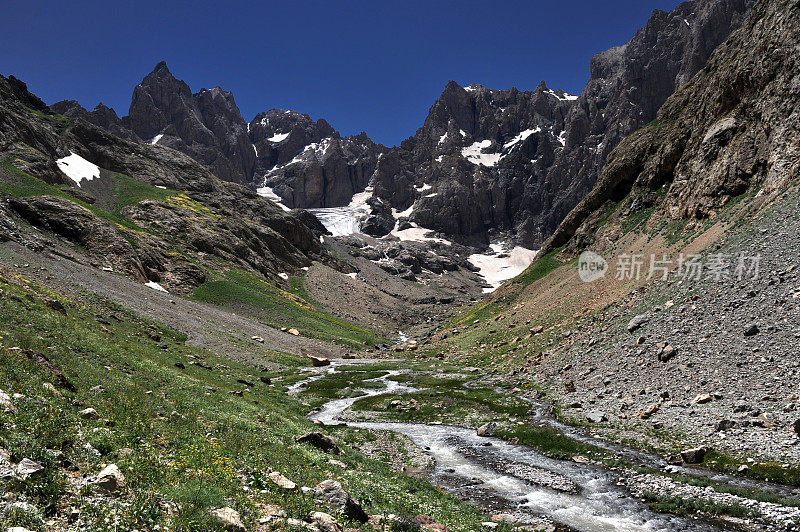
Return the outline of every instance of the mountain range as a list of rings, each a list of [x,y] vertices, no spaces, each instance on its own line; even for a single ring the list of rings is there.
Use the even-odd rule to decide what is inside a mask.
[[[409,222],[464,242],[483,246],[502,234],[528,248],[537,249],[556,229],[563,218],[592,189],[609,153],[627,136],[652,120],[664,101],[703,67],[712,51],[737,27],[753,4],[752,0],[694,0],[682,3],[671,12],[654,11],[649,21],[628,43],[594,55],[589,66],[589,81],[579,96],[548,88],[544,82],[533,90],[492,90],[476,84],[464,88],[451,80],[431,108],[421,129],[399,146],[390,149],[372,142],[365,133],[344,138],[323,119],[316,120],[295,111],[271,110],[245,122],[231,93],[218,87],[193,93],[188,85],[173,76],[163,61],[134,88],[128,115],[121,118],[102,104],[88,112],[73,100],[52,104],[52,110],[65,116],[82,118],[128,140],[167,146],[188,154],[222,179],[260,190],[291,208],[320,208],[345,206],[370,184],[374,195],[387,206],[375,213],[384,220],[368,224],[374,236],[384,236],[395,226],[389,209],[405,213]]]

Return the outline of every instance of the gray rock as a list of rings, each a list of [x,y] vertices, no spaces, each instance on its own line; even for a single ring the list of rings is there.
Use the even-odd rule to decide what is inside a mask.
[[[477,435],[481,437],[489,437],[493,436],[497,428],[497,423],[493,422],[488,422],[478,427],[477,431]]]
[[[585,414],[585,419],[591,423],[600,423],[604,422],[608,420],[607,414],[602,411],[592,411]]]
[[[38,477],[44,474],[45,470],[43,465],[24,457],[17,466],[16,471],[17,476],[22,479],[25,480]]]
[[[338,481],[330,480],[326,480],[316,485],[314,496],[315,501],[335,511],[340,511],[352,519],[356,520],[363,523],[367,522],[368,516],[361,506],[342,486]]]
[[[125,489],[126,485],[125,477],[116,465],[111,464],[107,466],[95,477],[94,484],[97,488],[99,492],[108,495],[118,495]]]
[[[629,321],[626,328],[629,333],[632,333],[638,330],[645,324],[649,321],[649,316],[645,314],[641,314],[634,317]]]
[[[222,529],[231,532],[245,532],[246,528],[239,513],[230,507],[222,508],[211,510],[210,514]]]

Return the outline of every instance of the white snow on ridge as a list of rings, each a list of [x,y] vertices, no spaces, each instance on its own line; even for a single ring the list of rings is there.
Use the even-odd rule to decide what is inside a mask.
[[[284,140],[288,137],[290,133],[286,132],[288,133],[276,133],[274,136],[267,139],[269,142],[278,143],[282,142]]]
[[[492,255],[484,254],[473,254],[468,257],[469,262],[479,268],[479,273],[492,288],[484,288],[484,293],[491,293],[506,281],[522,273],[534,260],[538,251],[517,246],[508,251],[504,251],[502,245],[495,243],[490,246],[496,253]]]
[[[533,134],[541,131],[541,127],[535,127],[537,128],[528,129],[521,132],[516,136],[508,142],[504,144],[503,149],[507,149],[516,144],[523,141]]]
[[[151,145],[156,145],[161,139],[165,135],[161,134],[158,134],[152,138],[150,142]]]
[[[570,101],[577,100],[579,96],[575,95],[572,95],[565,92],[563,93],[563,97],[561,96],[553,90],[551,88],[544,92],[553,96],[562,101]]]
[[[440,138],[437,144],[438,145],[439,145],[443,144],[446,140],[448,136],[448,134],[446,131]]]
[[[290,211],[290,209],[282,203],[282,198],[276,194],[272,188],[267,186],[265,186],[257,189],[256,191],[259,195],[268,199],[275,203],[282,209],[285,211]]]
[[[100,176],[100,171],[99,167],[73,152],[69,152],[72,154],[56,161],[58,168],[75,182],[79,187],[82,180],[90,181]]]
[[[481,141],[476,141],[471,145],[462,149],[461,152],[464,157],[473,164],[480,165],[487,167],[494,167],[501,158],[501,154],[497,153],[482,153],[482,150],[489,147],[493,143],[489,139]]]
[[[420,188],[415,187],[415,190],[420,193],[431,189],[432,187],[430,184],[424,183],[423,184]]]

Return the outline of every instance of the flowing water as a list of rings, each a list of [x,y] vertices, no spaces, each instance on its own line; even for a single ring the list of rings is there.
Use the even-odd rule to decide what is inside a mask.
[[[415,390],[389,378],[403,372],[395,370],[375,380],[383,383],[385,387],[360,390],[366,395],[355,398],[336,399],[327,403],[308,417],[324,424],[346,423],[350,427],[391,431],[407,436],[435,460],[432,481],[463,499],[494,508],[500,507],[521,522],[537,522],[542,515],[569,529],[589,532],[608,531],[710,531],[721,529],[706,522],[654,513],[643,503],[629,495],[617,485],[618,475],[601,467],[551,459],[528,447],[508,443],[496,438],[478,437],[474,429],[443,425],[390,422],[353,422],[343,420],[344,412],[358,400],[369,396],[406,393]],[[317,369],[310,379],[314,380],[337,370],[335,364],[323,370]],[[295,384],[298,391],[308,380]]]

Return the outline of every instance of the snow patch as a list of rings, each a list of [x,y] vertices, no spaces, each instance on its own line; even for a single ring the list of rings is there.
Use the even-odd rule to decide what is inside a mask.
[[[156,145],[161,139],[165,135],[161,134],[158,134],[152,138],[150,142],[151,145]]]
[[[276,133],[274,136],[267,139],[269,142],[278,143],[282,142],[284,140],[288,137],[290,133],[286,132],[288,133]]]
[[[508,142],[504,144],[503,149],[505,150],[525,140],[533,134],[541,131],[541,127],[535,127],[537,128],[527,129],[521,132]]]
[[[477,141],[461,150],[462,155],[470,162],[477,165],[482,165],[486,167],[491,167],[495,166],[502,156],[498,153],[483,153],[483,149],[490,147],[493,141],[487,139],[482,141]]]
[[[162,292],[167,293],[167,291],[163,286],[158,283],[154,281],[150,281],[144,284],[146,286],[152,289]]]
[[[548,89],[547,91],[543,91],[547,94],[549,94],[555,97],[561,101],[573,101],[578,99],[578,95],[572,95],[565,92],[561,93],[564,95],[560,95],[552,89]]]
[[[333,236],[345,236],[359,232],[362,220],[371,213],[371,207],[367,204],[367,200],[372,197],[373,187],[366,187],[363,192],[355,194],[350,202],[347,206],[326,208],[308,209],[309,212],[313,213]]]
[[[79,186],[82,180],[90,181],[100,176],[100,171],[99,167],[71,151],[69,156],[57,160],[56,162],[59,169],[70,178]]]
[[[411,223],[412,227],[403,230],[399,230],[396,225],[394,230],[389,233],[402,241],[436,242],[448,245],[452,245],[451,241],[439,238],[426,236],[433,231],[418,226],[414,223]]]
[[[446,140],[448,136],[448,134],[446,131],[440,138],[437,144],[438,145],[442,145]]]
[[[290,211],[290,209],[282,203],[282,198],[275,193],[272,188],[267,186],[263,186],[256,190],[257,194],[268,199],[273,202],[286,212]]]
[[[357,279],[357,272],[355,272],[351,273],[345,274],[349,277],[353,279]]]
[[[286,273],[282,273],[284,272],[278,274],[278,275],[281,279],[289,281],[289,275]]]
[[[473,254],[468,257],[469,262],[479,269],[479,273],[492,288],[484,288],[484,293],[489,293],[501,286],[503,282],[516,276],[523,272],[534,260],[538,251],[517,246],[505,252],[503,246],[498,243],[490,245],[495,254]]]
[[[430,184],[424,183],[423,184],[421,187],[415,187],[415,190],[420,193],[431,189],[432,187]]]
[[[158,185],[153,185],[157,188],[166,190],[164,189],[168,188],[166,186]]]

